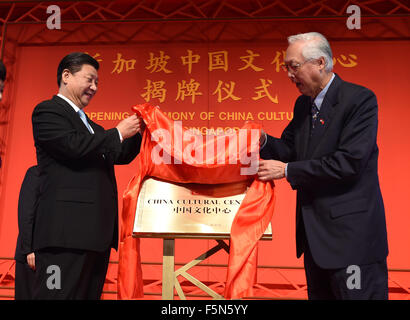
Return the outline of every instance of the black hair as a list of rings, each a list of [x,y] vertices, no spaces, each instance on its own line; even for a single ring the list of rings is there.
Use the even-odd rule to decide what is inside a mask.
[[[73,74],[81,70],[82,66],[86,64],[93,66],[97,71],[99,68],[99,63],[94,58],[87,54],[82,52],[73,52],[64,57],[60,62],[57,71],[57,83],[59,88],[62,78],[62,74],[65,69],[69,70],[71,74]]]
[[[6,68],[3,62],[0,59],[0,80],[5,81],[6,77]]]

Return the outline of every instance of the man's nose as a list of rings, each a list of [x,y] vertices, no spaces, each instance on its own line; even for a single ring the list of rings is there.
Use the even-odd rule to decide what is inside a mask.
[[[90,87],[93,91],[97,91],[97,89],[98,87],[96,82],[92,82],[91,87]]]

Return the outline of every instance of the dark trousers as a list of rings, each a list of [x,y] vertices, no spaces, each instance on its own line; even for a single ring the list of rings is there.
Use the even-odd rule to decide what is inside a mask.
[[[110,253],[110,249],[104,252],[97,252],[74,249],[58,248],[45,248],[36,252],[36,273],[34,288],[34,299],[57,300],[75,299],[76,300],[96,300],[100,299],[103,288],[108,267]]]
[[[308,288],[308,296],[309,300],[388,300],[388,275],[386,259],[375,263],[364,265],[355,266],[339,269],[321,269],[314,261],[308,245],[306,243],[304,255],[304,262],[306,277]]]
[[[35,271],[31,269],[27,263],[19,262],[21,261],[16,261],[15,268],[15,300],[29,300],[33,299],[33,288],[35,277]]]

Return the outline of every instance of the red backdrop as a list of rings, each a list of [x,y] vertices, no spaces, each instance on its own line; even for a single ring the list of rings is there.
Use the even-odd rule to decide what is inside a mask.
[[[279,136],[292,117],[293,105],[299,93],[279,67],[287,43],[242,42],[216,45],[179,43],[134,46],[36,47],[19,47],[16,56],[16,65],[13,83],[7,83],[5,94],[11,102],[11,117],[3,162],[2,192],[0,200],[0,257],[13,257],[18,230],[17,223],[17,203],[20,186],[27,168],[36,163],[32,133],[31,114],[35,105],[57,93],[56,74],[57,65],[63,56],[74,51],[86,51],[100,61],[100,82],[97,95],[85,110],[92,119],[107,128],[114,127],[119,120],[129,115],[131,105],[147,101],[157,104],[175,120],[183,120],[184,126],[200,128],[221,128],[240,127],[246,119],[261,123],[269,134]],[[376,42],[331,42],[335,60],[335,71],[342,79],[366,86],[376,93],[379,103],[379,131],[378,142],[380,150],[379,171],[381,187],[385,202],[390,253],[388,263],[390,268],[410,268],[409,234],[410,214],[406,201],[409,195],[407,183],[410,179],[410,133],[407,127],[410,111],[407,100],[410,87],[408,79],[410,43],[406,41]],[[260,242],[259,263],[264,265],[301,266],[303,260],[297,260],[295,254],[295,195],[286,181],[279,181],[276,188],[277,203],[272,221],[274,240]],[[176,261],[186,261],[200,254],[198,250],[209,248],[214,243],[204,240],[178,240],[184,243],[183,248],[177,244]],[[162,258],[162,242],[157,239],[143,239],[141,244],[142,260],[160,262]],[[117,166],[116,171],[121,209],[123,191],[136,170],[135,163],[127,166]],[[224,281],[225,271],[206,269],[201,276]],[[144,278],[157,279],[161,276],[159,268],[144,267]],[[226,263],[226,256],[218,255],[210,259],[215,263]],[[261,272],[259,280],[270,282],[269,274]],[[113,253],[112,258],[116,261],[117,254]]]

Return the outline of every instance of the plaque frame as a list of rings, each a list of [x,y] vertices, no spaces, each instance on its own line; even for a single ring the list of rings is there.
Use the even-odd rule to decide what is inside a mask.
[[[246,192],[246,187],[249,186],[249,182],[233,183],[213,186],[209,185],[172,183],[149,177],[144,181],[139,194],[133,232],[133,237],[140,238],[163,238],[162,284],[162,300],[174,300],[174,289],[181,300],[187,300],[178,280],[180,276],[184,278],[213,298],[221,301],[225,298],[191,275],[188,271],[213,255],[222,250],[229,254],[229,244],[224,241],[230,239],[230,227],[223,232],[204,232],[196,230],[177,231],[151,230],[156,228],[152,221],[148,221],[148,228],[136,228],[142,222],[141,215],[144,214],[144,201],[148,188],[144,189],[147,183],[151,184],[151,192],[155,191],[155,186],[167,187],[166,184],[173,188],[180,188],[194,190],[202,189],[199,193],[205,193],[207,198],[212,199],[216,198],[221,199],[234,195],[243,194],[242,200]],[[214,240],[218,243],[213,247],[195,258],[181,267],[175,270],[175,239],[199,239]],[[272,234],[271,223],[260,240],[272,240]],[[156,215],[156,209],[150,212]],[[233,190],[233,194],[230,192],[226,190]],[[186,194],[186,190],[183,190],[183,194]]]

